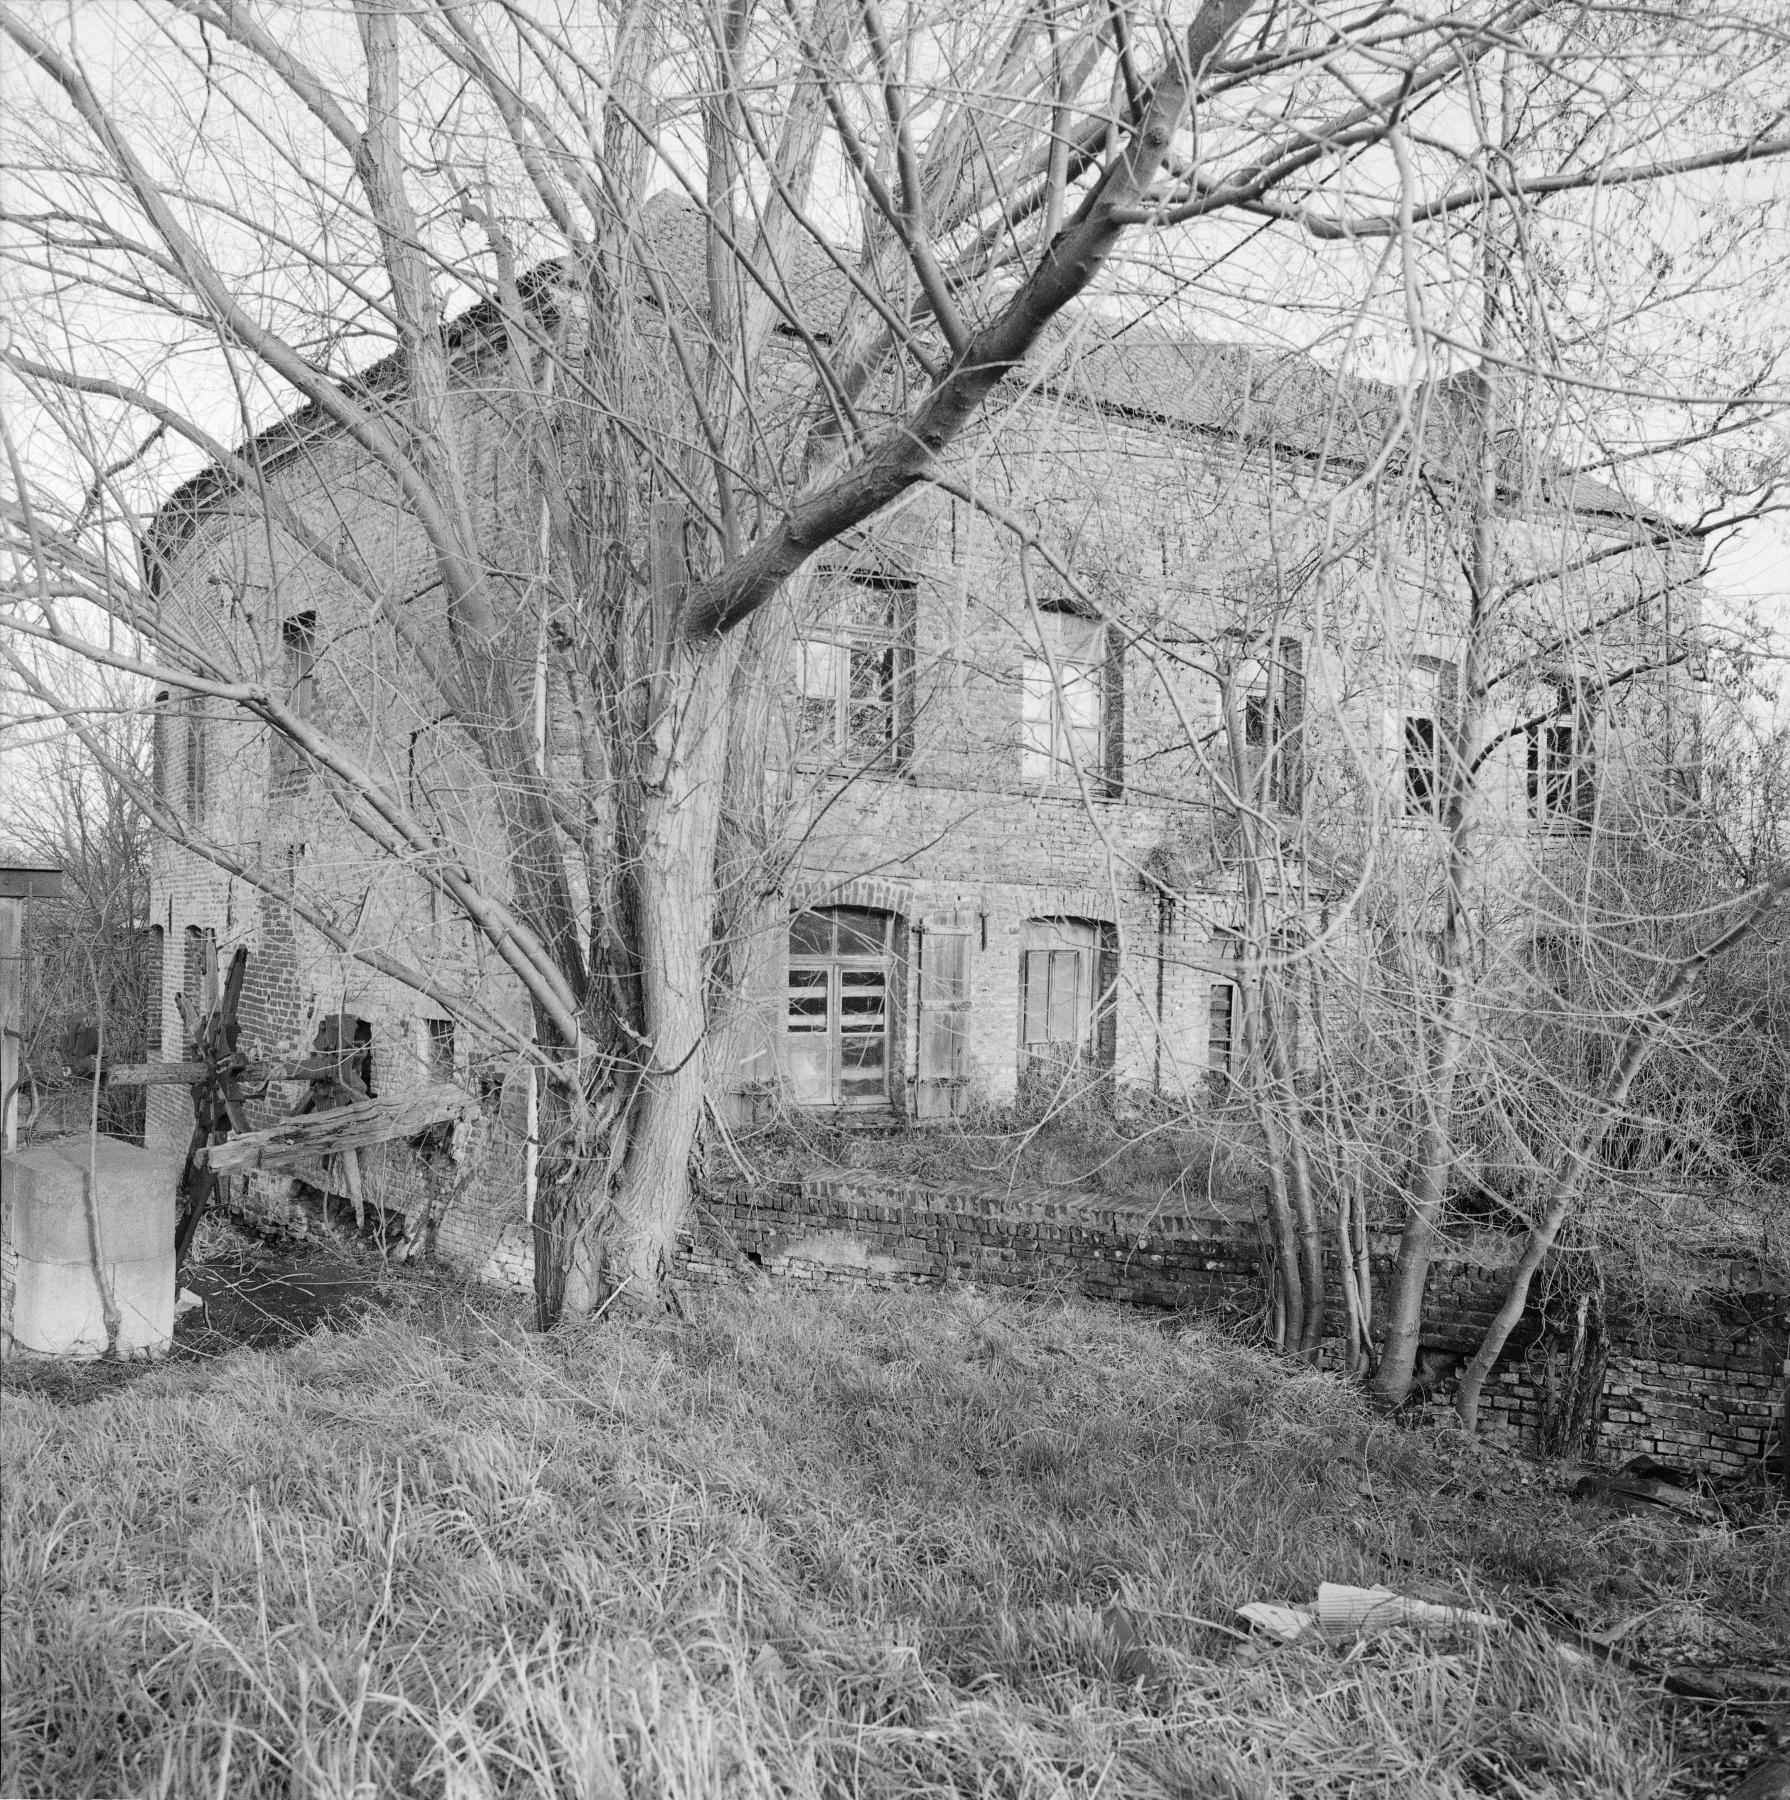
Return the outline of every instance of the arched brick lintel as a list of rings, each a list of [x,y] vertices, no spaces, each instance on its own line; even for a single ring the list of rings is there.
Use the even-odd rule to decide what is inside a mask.
[[[791,913],[822,907],[856,907],[897,914],[905,919],[912,918],[915,903],[912,888],[908,884],[877,877],[859,877],[830,879],[821,875],[793,885],[787,898]]]
[[[1107,924],[1115,924],[1118,918],[1111,889],[1090,886],[1072,887],[1038,887],[1026,896],[1027,917],[1040,919],[1053,917],[1076,918]]]

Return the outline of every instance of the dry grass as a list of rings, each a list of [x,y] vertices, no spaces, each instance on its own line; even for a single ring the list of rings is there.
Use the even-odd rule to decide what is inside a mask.
[[[1169,1334],[1117,1313],[937,1295],[761,1295],[716,1301],[688,1325],[598,1324],[543,1341],[447,1297],[353,1333],[156,1372],[80,1408],[14,1391],[6,1402],[4,1794],[51,1796],[925,1795],[1079,1796],[1664,1795],[1675,1777],[1670,1715],[1631,1676],[1564,1663],[1538,1638],[1383,1639],[1347,1654],[1306,1647],[1240,1654],[1230,1609],[1246,1599],[1307,1596],[1319,1580],[1453,1579],[1507,1611],[1517,1589],[1544,1584],[1596,1608],[1600,1591],[1695,1591],[1708,1606],[1784,1604],[1790,1565],[1780,1532],[1694,1540],[1643,1522],[1579,1516],[1552,1492],[1507,1497],[1518,1467],[1370,1420],[1347,1390],[1211,1336]]]
[[[734,1134],[735,1156],[715,1155],[711,1174],[724,1181],[747,1171],[757,1180],[788,1180],[832,1168],[873,1172],[911,1182],[970,1182],[996,1187],[1018,1184],[1054,1187],[1197,1211],[1203,1202],[1249,1207],[1258,1202],[1264,1175],[1246,1124],[1224,1112],[1198,1113],[1142,1095],[1127,1095],[1128,1109],[1118,1113],[1104,1098],[1085,1095],[1073,1103],[1022,1108],[982,1105],[961,1119],[935,1122],[921,1132],[902,1124],[884,1132],[793,1110],[758,1128]]]

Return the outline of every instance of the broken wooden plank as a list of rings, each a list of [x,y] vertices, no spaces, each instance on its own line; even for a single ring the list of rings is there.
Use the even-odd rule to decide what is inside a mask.
[[[200,1153],[214,1172],[279,1167],[412,1136],[434,1125],[465,1120],[477,1114],[477,1101],[461,1089],[443,1085],[396,1098],[371,1100],[290,1118],[262,1130],[239,1134]]]

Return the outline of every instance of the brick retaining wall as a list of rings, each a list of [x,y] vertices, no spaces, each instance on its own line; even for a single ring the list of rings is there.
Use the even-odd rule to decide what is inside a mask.
[[[728,1282],[756,1272],[804,1284],[863,1283],[886,1286],[970,1282],[1246,1319],[1263,1308],[1262,1257],[1250,1217],[1172,1215],[1040,1190],[922,1187],[829,1175],[804,1181],[717,1188],[703,1198],[682,1274],[693,1284]],[[1790,1294],[1756,1288],[1743,1271],[1712,1263],[1710,1281],[1666,1312],[1611,1306],[1595,1351],[1604,1368],[1579,1441],[1561,1445],[1559,1427],[1570,1360],[1572,1308],[1563,1320],[1543,1285],[1482,1400],[1486,1432],[1536,1448],[1545,1441],[1610,1461],[1645,1452],[1674,1465],[1730,1474],[1757,1460],[1767,1442],[1785,1371]],[[1440,1258],[1431,1271],[1424,1338],[1427,1392],[1437,1400],[1449,1397],[1459,1360],[1473,1349],[1504,1296],[1508,1268],[1483,1254]],[[1391,1247],[1375,1255],[1375,1278],[1384,1293]]]

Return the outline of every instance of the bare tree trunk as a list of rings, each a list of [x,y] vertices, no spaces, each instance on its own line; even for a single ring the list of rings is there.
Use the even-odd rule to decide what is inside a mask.
[[[1223,695],[1245,899],[1244,1022],[1249,1094],[1268,1160],[1270,1213],[1280,1280],[1281,1346],[1312,1356],[1321,1340],[1324,1312],[1322,1249],[1302,1113],[1278,1015],[1279,977],[1274,968],[1262,859],[1266,853],[1261,828],[1270,771],[1266,756],[1260,769],[1250,768],[1234,682],[1226,678]]]
[[[1419,1099],[1422,1111],[1404,1219],[1388,1297],[1381,1354],[1369,1391],[1385,1406],[1399,1406],[1410,1392],[1421,1335],[1424,1297],[1454,1156],[1452,1122],[1456,1081],[1471,1034],[1472,928],[1469,900],[1477,849],[1478,769],[1486,689],[1487,639],[1493,618],[1497,572],[1496,512],[1498,485],[1495,400],[1490,375],[1479,371],[1478,487],[1475,495],[1469,581],[1469,619],[1459,685],[1458,713],[1448,737],[1442,809],[1448,832],[1445,866],[1445,912],[1433,1023],[1418,1023],[1423,1052]],[[1488,290],[1486,331],[1489,338],[1494,302]],[[1415,999],[1422,1006],[1422,981]]]
[[[653,1309],[664,1303],[664,1284],[689,1198],[689,1166],[703,1104],[708,1013],[707,994],[715,915],[715,854],[725,782],[733,647],[726,644],[676,652],[685,698],[675,717],[664,721],[664,741],[643,783],[635,881],[647,1064],[640,1076],[629,1120],[627,1145],[613,1199],[614,1233],[602,1279],[609,1289],[625,1284],[627,1306]],[[568,1292],[568,1303],[576,1308],[586,1297]]]

